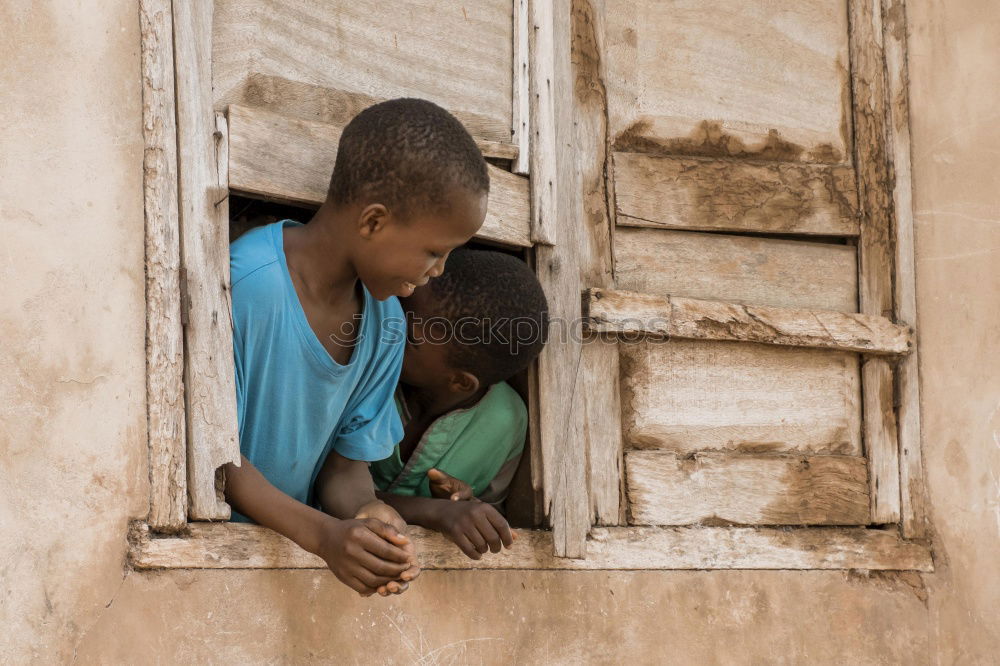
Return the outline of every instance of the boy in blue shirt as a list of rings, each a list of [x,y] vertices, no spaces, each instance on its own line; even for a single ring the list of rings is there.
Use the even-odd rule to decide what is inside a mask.
[[[404,423],[404,437],[389,457],[370,466],[380,497],[400,512],[405,521],[442,532],[472,559],[480,559],[485,552],[512,546],[513,534],[499,510],[522,454],[528,422],[526,405],[506,380],[524,369],[541,351],[547,326],[547,302],[540,283],[525,262],[500,252],[463,249],[453,252],[443,275],[401,302],[408,318],[409,334],[396,401]]]
[[[247,233],[231,247],[232,299],[237,396],[242,465],[226,465],[226,497],[240,520],[252,520],[291,539],[304,549],[322,557],[336,577],[362,595],[402,591],[419,572],[413,547],[403,533],[405,523],[396,511],[376,498],[367,462],[384,458],[404,434],[391,398],[401,369],[405,341],[404,316],[397,300],[441,274],[449,253],[475,235],[485,218],[489,182],[485,161],[470,135],[453,115],[425,100],[401,99],[370,106],[344,128],[326,201],[307,225],[284,220]]]

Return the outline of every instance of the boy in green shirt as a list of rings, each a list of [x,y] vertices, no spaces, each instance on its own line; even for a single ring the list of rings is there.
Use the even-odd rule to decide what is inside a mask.
[[[544,293],[530,268],[521,260],[499,252],[462,249],[453,253],[442,275],[401,302],[407,315],[409,332],[396,401],[404,426],[404,436],[389,458],[370,465],[379,498],[397,510],[407,522],[443,532],[473,560],[512,544],[512,532],[499,511],[523,450],[528,418],[524,402],[505,380],[526,368],[542,349],[547,323],[547,308]]]

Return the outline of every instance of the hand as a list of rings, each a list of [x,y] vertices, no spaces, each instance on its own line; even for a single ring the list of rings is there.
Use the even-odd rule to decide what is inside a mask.
[[[376,500],[361,507],[356,514],[355,519],[375,519],[393,527],[400,535],[405,534],[406,523],[396,510],[383,502]],[[390,581],[383,585],[379,586],[377,590],[381,597],[389,594],[400,594],[408,589],[408,584],[420,574],[420,569],[415,547],[415,545],[407,538],[403,549],[410,558],[411,566],[401,573],[399,580]]]
[[[430,491],[432,496],[439,499],[448,499],[454,501],[461,501],[472,500],[474,497],[472,489],[470,485],[435,468],[431,468],[427,473],[428,479],[430,483]]]
[[[450,501],[438,503],[436,521],[437,529],[455,543],[471,559],[478,560],[488,551],[499,553],[502,546],[510,548],[515,540],[508,524],[501,514],[492,506],[473,498],[469,501]]]
[[[393,527],[373,518],[361,520],[338,520],[331,517],[324,525],[317,554],[324,560],[331,571],[339,580],[356,591],[362,596],[369,596],[388,583],[402,577],[412,566],[412,554],[405,549],[410,540]]]

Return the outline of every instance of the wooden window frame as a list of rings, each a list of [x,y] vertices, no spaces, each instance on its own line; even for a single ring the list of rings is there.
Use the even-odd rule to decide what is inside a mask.
[[[863,352],[864,434],[877,448],[872,487],[874,512],[894,525],[884,528],[625,527],[622,482],[623,454],[618,396],[618,360],[614,345],[548,345],[534,374],[532,481],[552,530],[520,530],[514,550],[477,561],[468,559],[441,535],[417,527],[412,531],[426,569],[567,569],[571,570],[722,569],[876,569],[933,571],[921,469],[917,353],[908,328],[916,322],[905,47],[901,0],[849,0],[855,141],[862,215],[861,248],[862,311],[842,318],[844,337],[814,329],[793,344]],[[211,89],[211,0],[141,0],[147,299],[147,380],[150,470],[150,514],[130,528],[130,562],[136,569],[320,569],[326,564],[265,527],[224,522],[230,516],[216,475],[219,467],[238,458],[232,364],[228,263],[228,133],[225,116],[213,112]],[[609,211],[604,226],[569,224],[583,215],[583,200],[595,190],[613,198],[613,183],[609,175],[606,119],[599,95],[559,94],[559,86],[599,64],[585,46],[568,55],[571,25],[567,14],[591,24],[602,0],[514,1],[514,143],[520,148],[512,171],[532,174],[530,235],[538,274],[549,296],[552,314],[574,322],[590,316],[589,336],[621,333],[623,326],[609,263],[613,222]],[[852,335],[881,316],[898,322],[863,336]],[[611,418],[587,421],[588,404],[611,412]],[[676,312],[679,299],[662,299],[644,305]],[[757,308],[753,316],[787,317],[777,308]],[[898,485],[880,481],[896,468]],[[592,154],[605,154],[605,163],[587,163]],[[680,307],[712,307],[687,301]],[[196,409],[184,407],[196,395]],[[187,438],[196,442],[188,457]],[[588,290],[581,300],[581,278]]]

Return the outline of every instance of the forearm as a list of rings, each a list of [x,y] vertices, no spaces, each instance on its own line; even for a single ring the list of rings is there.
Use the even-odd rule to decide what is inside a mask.
[[[363,506],[376,500],[374,485],[366,462],[347,459],[335,452],[331,452],[323,466],[316,480],[316,492],[321,506],[326,513],[339,518],[353,518]]]
[[[376,491],[377,498],[383,501],[396,510],[408,524],[415,524],[430,529],[441,531],[439,508],[441,504],[450,501],[442,499],[397,495],[380,491]]]
[[[226,501],[238,512],[290,539],[308,552],[318,553],[320,548],[320,535],[324,524],[333,518],[296,500],[274,487],[244,456],[240,467],[230,464],[226,466]]]

